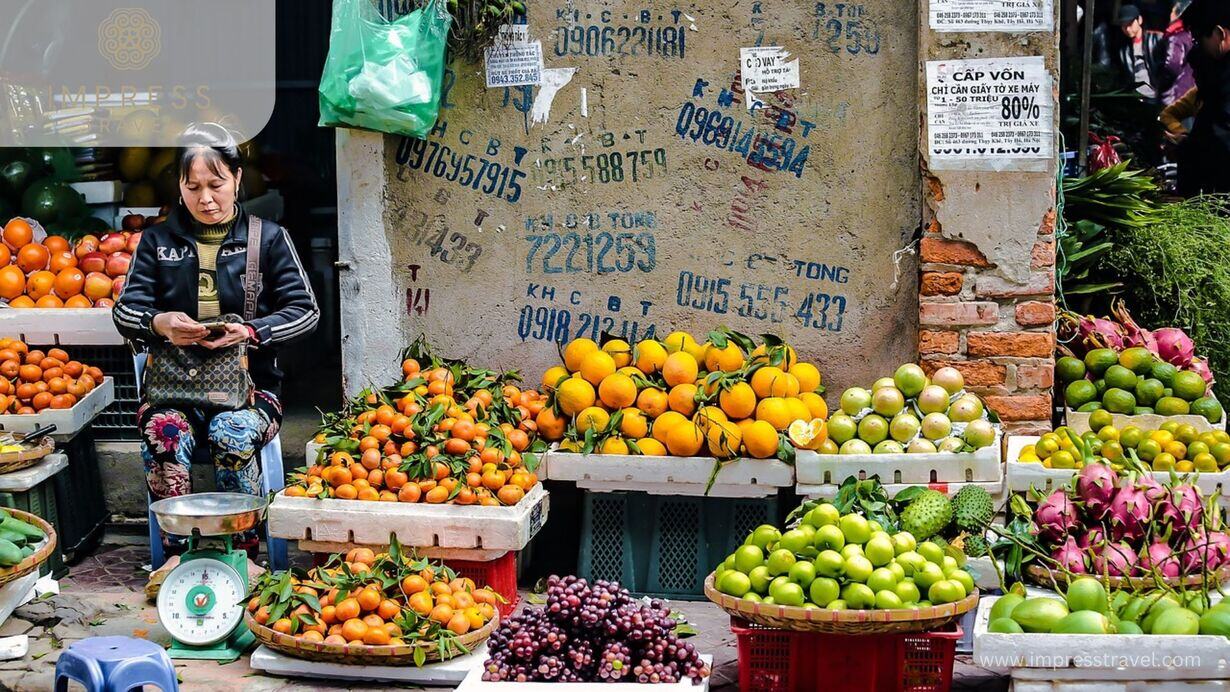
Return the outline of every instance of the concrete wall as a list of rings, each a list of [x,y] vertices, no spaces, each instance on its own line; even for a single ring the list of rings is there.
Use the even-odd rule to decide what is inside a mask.
[[[530,4],[530,38],[542,41],[547,69],[575,69],[571,75],[558,74],[558,88],[485,89],[481,65],[455,64],[446,77],[446,98],[437,132],[425,143],[355,131],[339,136],[340,246],[344,367],[347,392],[391,378],[398,349],[423,332],[447,353],[494,366],[520,368],[533,379],[558,359],[555,342],[607,332],[632,340],[684,328],[701,334],[723,323],[745,332],[782,334],[820,364],[830,388],[868,382],[917,355],[917,263],[908,247],[920,221],[918,143],[918,5],[898,0],[868,0],[862,3],[772,2],[637,3],[537,0]],[[739,85],[739,47],[782,45],[801,60],[801,88],[764,97],[770,106],[750,113]],[[467,186],[466,164],[493,176]]]

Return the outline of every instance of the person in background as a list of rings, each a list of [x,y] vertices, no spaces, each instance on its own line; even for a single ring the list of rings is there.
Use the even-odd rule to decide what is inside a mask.
[[[1143,97],[1152,101],[1158,99],[1162,77],[1162,68],[1165,63],[1166,51],[1166,43],[1164,35],[1160,32],[1145,29],[1140,11],[1135,5],[1124,5],[1120,9],[1116,22],[1125,38],[1117,53],[1119,69],[1123,79],[1128,83],[1134,85],[1137,92]]]
[[[1189,133],[1189,127],[1200,107],[1198,89],[1192,87],[1184,95],[1163,109],[1157,118],[1164,129],[1163,136],[1169,144],[1179,145],[1185,140]]]
[[[1186,59],[1193,45],[1193,39],[1180,17],[1190,4],[1192,0],[1178,0],[1172,4],[1171,21],[1165,32],[1165,58],[1162,68],[1162,86],[1161,101],[1163,105],[1170,106],[1182,97],[1196,85],[1191,66]]]
[[[1200,105],[1189,134],[1178,150],[1178,191],[1185,196],[1207,193],[1230,193],[1230,3],[1225,0],[1194,0],[1183,14],[1183,19],[1194,40],[1194,46],[1189,56],[1189,61],[1193,69]]]

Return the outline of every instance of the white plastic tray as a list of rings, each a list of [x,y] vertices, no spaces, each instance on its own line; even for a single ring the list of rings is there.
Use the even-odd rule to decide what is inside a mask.
[[[277,495],[267,511],[268,531],[272,537],[295,540],[380,546],[388,544],[390,533],[395,533],[399,542],[406,547],[506,551],[523,549],[546,521],[549,508],[549,494],[539,483],[517,505],[510,507],[463,506],[448,504],[403,503],[287,497],[283,492]]]
[[[84,196],[86,204],[92,205],[97,204],[109,204],[121,201],[123,196],[123,186],[120,180],[99,180],[70,183],[70,187]]]
[[[262,645],[252,653],[250,663],[252,668],[267,674],[288,677],[306,677],[315,680],[325,679],[340,680],[383,681],[412,685],[454,687],[463,680],[471,669],[482,665],[488,655],[485,642],[471,653],[445,661],[421,666],[387,666],[342,664],[303,660],[284,655]]]
[[[23,433],[35,431],[38,427],[54,423],[58,428],[50,435],[54,440],[63,441],[70,439],[87,425],[114,400],[114,378],[105,376],[104,381],[69,409],[46,409],[36,414],[22,415],[12,414],[0,415],[0,431]]]
[[[995,444],[970,453],[878,454],[856,455],[821,454],[808,450],[798,450],[796,457],[796,471],[799,485],[839,484],[853,475],[863,479],[877,475],[882,483],[905,484],[987,482],[1001,481],[1003,475],[1000,439],[997,435]]]
[[[74,345],[119,345],[124,343],[113,322],[111,310],[103,308],[90,308],[20,309],[1,307],[0,312],[0,334],[19,339],[33,346]]]
[[[618,687],[622,687],[626,690],[651,690],[655,692],[708,692],[710,678],[706,678],[699,684],[694,685],[691,679],[685,679],[677,683],[669,684],[643,685],[635,682],[625,683],[548,683],[542,682],[520,683],[504,683],[486,682],[481,679],[483,674],[481,660],[476,667],[472,668],[457,688],[457,692],[498,692],[502,690],[513,692],[596,692],[611,691]],[[701,655],[707,665],[712,666],[712,657],[708,655]]]
[[[63,454],[49,454],[30,467],[9,473],[0,474],[0,492],[24,492],[29,491],[68,466],[68,457]]]
[[[1112,414],[1113,425],[1121,429],[1126,426],[1133,425],[1145,430],[1159,429],[1161,424],[1168,422],[1177,422],[1181,424],[1191,424],[1199,431],[1204,432],[1212,430],[1226,430],[1226,417],[1224,413],[1221,422],[1211,425],[1205,417],[1196,415],[1165,416],[1154,414],[1128,415],[1120,414]],[[1090,414],[1075,411],[1069,408],[1065,408],[1065,419],[1068,426],[1078,433],[1083,433],[1090,430],[1088,419]]]
[[[1006,485],[1009,492],[1026,492],[1032,486],[1042,493],[1049,493],[1055,488],[1068,482],[1078,471],[1070,469],[1047,469],[1039,463],[1025,463],[1017,461],[1023,448],[1028,445],[1036,443],[1040,438],[1036,436],[1012,436],[1008,438],[1006,460]],[[1206,495],[1230,495],[1230,470],[1217,473],[1175,473],[1180,478],[1189,478],[1194,480],[1196,486]],[[1159,482],[1168,483],[1170,479],[1170,472],[1154,472],[1153,475]]]
[[[985,596],[979,602],[974,631],[974,663],[983,667],[1012,668],[1013,679],[1060,680],[1180,680],[1184,679],[1209,680],[1230,678],[1230,638],[1210,635],[1144,635],[1008,634],[987,632],[990,609],[999,596]],[[1168,667],[1160,663],[1164,657],[1174,657]],[[1181,668],[1174,661],[1183,661]]]
[[[1004,480],[992,482],[960,483],[894,484],[882,484],[883,488],[890,497],[907,488],[922,485],[944,493],[950,497],[954,496],[962,487],[971,485],[978,486],[990,493],[998,506],[1004,495]],[[797,484],[796,493],[811,499],[831,499],[836,496],[840,486],[836,484],[823,484],[817,485]]]
[[[687,457],[595,454],[591,455],[563,452],[552,449],[547,453],[552,480],[576,482],[579,488],[601,492],[618,491],[641,491],[657,495],[688,496],[703,495],[717,461],[710,457]],[[714,497],[764,497],[776,494],[779,488],[794,485],[794,468],[776,459],[749,459],[743,458],[724,463],[708,495]]]

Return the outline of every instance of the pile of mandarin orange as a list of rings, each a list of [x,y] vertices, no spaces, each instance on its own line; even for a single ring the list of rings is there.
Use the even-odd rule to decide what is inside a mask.
[[[69,409],[102,382],[104,375],[100,369],[71,359],[66,350],[56,347],[45,351],[29,348],[23,341],[11,338],[0,338],[0,413],[34,414],[47,409]]]

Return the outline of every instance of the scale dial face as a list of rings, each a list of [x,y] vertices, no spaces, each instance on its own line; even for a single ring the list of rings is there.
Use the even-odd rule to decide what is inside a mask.
[[[231,566],[211,558],[198,558],[180,564],[166,578],[157,596],[157,607],[161,623],[176,640],[189,645],[202,646],[225,640],[242,620],[243,609],[242,602],[246,594],[245,582]]]

